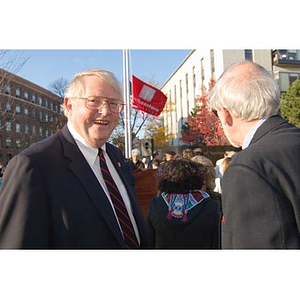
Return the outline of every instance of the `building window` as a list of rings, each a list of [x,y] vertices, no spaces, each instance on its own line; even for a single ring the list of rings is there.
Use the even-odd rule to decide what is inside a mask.
[[[27,124],[25,124],[24,130],[25,134],[28,134],[29,132],[29,125]]]
[[[21,141],[18,137],[16,140],[16,148],[19,149],[21,148]]]
[[[185,79],[186,83],[186,99],[187,107],[187,111],[189,114],[189,86],[188,75],[187,73],[185,77],[186,81]]]
[[[300,50],[292,49],[279,49],[278,51],[279,59],[284,60],[300,60]]]
[[[36,135],[36,126],[34,124],[32,127],[32,134],[35,135]]]
[[[21,124],[20,123],[16,123],[16,133],[20,133],[21,131]]]
[[[39,120],[42,121],[43,121],[43,112],[41,110],[39,113]]]
[[[249,61],[253,61],[253,54],[252,50],[246,49],[245,52],[245,60]]]
[[[180,79],[180,96],[179,94],[180,98],[180,101],[181,113],[180,117],[182,120],[183,116],[183,106],[182,91],[182,82]],[[183,125],[183,122],[182,123]]]
[[[12,106],[10,102],[7,102],[6,105],[6,110],[7,112],[11,112],[12,110]]]
[[[214,51],[212,48],[210,51],[211,68],[211,79],[214,79],[215,77],[215,64],[214,55]]]
[[[36,103],[36,95],[34,94],[33,93],[31,99],[32,103]]]
[[[177,96],[176,85],[174,85],[174,107],[173,107],[175,115],[175,121],[177,124]],[[175,131],[176,133],[176,130]]]
[[[9,84],[8,83],[5,87],[5,94],[10,94],[11,92],[11,88]]]
[[[193,94],[194,100],[196,97],[196,80],[195,67],[193,67]]]
[[[15,108],[16,114],[21,114],[21,108],[19,104],[16,104],[16,110]]]
[[[291,85],[295,80],[300,79],[300,74],[296,73],[286,73],[280,72],[279,75],[279,80],[280,91],[282,92],[286,92]]]
[[[6,147],[7,149],[11,149],[12,147],[12,143],[11,138],[7,137],[6,140]]]
[[[41,125],[39,128],[39,135],[42,136],[43,134],[43,129]]]
[[[26,89],[24,92],[24,98],[27,102],[29,98],[29,93]]]
[[[11,122],[12,121],[8,120],[6,122],[5,128],[6,126],[6,131],[11,131]]]
[[[19,98],[21,97],[21,90],[18,86],[16,89],[16,97]]]
[[[42,97],[40,95],[38,98],[38,103],[41,107],[42,105]]]
[[[29,113],[28,107],[25,107],[24,110],[24,114],[26,115],[30,114]]]
[[[45,99],[45,107],[48,108],[48,99]]]
[[[204,66],[204,58],[202,58],[201,61],[201,84],[203,87],[205,79]]]

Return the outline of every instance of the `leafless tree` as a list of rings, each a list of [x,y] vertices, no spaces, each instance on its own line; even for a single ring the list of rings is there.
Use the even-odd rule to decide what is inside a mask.
[[[30,58],[21,50],[0,50],[0,95],[5,94],[5,90],[9,84],[10,81],[15,74],[17,74],[28,60]],[[12,113],[11,114],[11,121],[15,121],[14,120],[16,116],[16,112],[14,108],[14,102],[12,98],[8,98],[8,102],[6,102],[6,106],[3,107],[1,96],[0,99],[0,117],[4,115],[8,112]]]
[[[51,83],[50,82],[49,89],[50,91],[56,94],[63,100],[65,92],[69,84],[69,81],[66,79],[62,77],[56,80]]]

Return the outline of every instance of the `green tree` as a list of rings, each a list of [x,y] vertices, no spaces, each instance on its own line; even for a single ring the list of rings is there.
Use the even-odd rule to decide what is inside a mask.
[[[300,128],[300,80],[295,80],[292,84],[287,91],[287,92],[282,94],[282,101],[280,109],[281,114],[284,119],[293,124],[299,128]]]

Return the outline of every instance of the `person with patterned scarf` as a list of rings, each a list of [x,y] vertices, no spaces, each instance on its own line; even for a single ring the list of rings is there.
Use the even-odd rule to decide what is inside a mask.
[[[220,220],[220,213],[217,202],[210,198],[209,194],[203,190],[203,185],[205,177],[205,168],[199,168],[199,163],[194,162],[189,159],[175,159],[165,163],[159,188],[159,194],[151,200],[146,220],[151,240],[151,247],[163,249],[220,249],[220,240],[219,236]]]

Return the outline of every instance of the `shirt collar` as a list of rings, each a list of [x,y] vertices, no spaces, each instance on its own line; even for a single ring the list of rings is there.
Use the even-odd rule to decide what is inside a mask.
[[[268,118],[269,117],[265,117],[261,119],[250,129],[250,130],[246,135],[244,141],[243,146],[242,144],[242,149],[244,149],[248,147],[254,135],[258,129]]]
[[[98,148],[93,147],[85,141],[83,137],[77,132],[69,121],[67,122],[67,126],[76,143],[83,154],[87,161],[90,165],[94,165],[94,164],[98,158]],[[104,144],[101,148],[102,148],[102,150],[106,151],[106,144]]]

